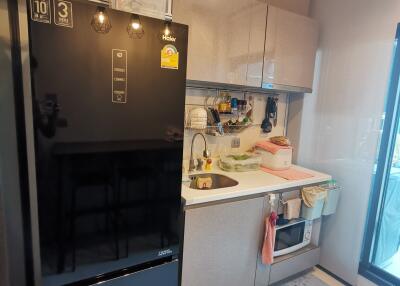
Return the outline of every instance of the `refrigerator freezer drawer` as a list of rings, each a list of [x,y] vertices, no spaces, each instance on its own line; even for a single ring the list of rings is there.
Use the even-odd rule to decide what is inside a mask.
[[[99,285],[104,286],[125,286],[140,285],[163,286],[178,286],[179,264],[178,259],[169,263],[164,264],[127,275],[103,282],[99,283]]]

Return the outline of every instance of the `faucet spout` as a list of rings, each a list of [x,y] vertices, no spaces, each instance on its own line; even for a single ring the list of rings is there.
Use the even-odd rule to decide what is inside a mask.
[[[207,141],[205,137],[202,133],[195,133],[192,139],[191,146],[191,150],[189,164],[189,172],[191,172],[195,170],[195,166],[193,156],[193,147],[195,140],[195,138],[199,135],[203,138],[204,144],[203,156],[208,159],[211,155],[210,151],[207,148]]]

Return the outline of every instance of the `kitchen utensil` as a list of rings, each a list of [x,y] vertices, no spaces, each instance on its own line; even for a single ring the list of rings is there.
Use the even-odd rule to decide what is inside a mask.
[[[261,128],[264,134],[265,133],[270,133],[272,130],[272,125],[270,121],[270,111],[272,103],[271,104],[271,99],[272,98],[268,97],[266,106],[265,115],[265,119],[262,121]]]
[[[217,110],[213,108],[209,108],[209,110],[210,110],[214,120],[215,124],[217,127],[217,131],[222,135],[224,134],[224,130],[220,120],[220,118],[219,114]]]
[[[270,103],[268,108],[269,118],[273,120],[273,126],[276,127],[277,123],[277,103],[278,99],[276,96],[275,98],[271,97],[269,99],[269,103]]]
[[[277,114],[278,110],[278,104],[277,106],[278,98],[276,97],[272,99],[271,116],[270,116],[273,120],[273,125],[275,128],[277,124],[278,112]]]

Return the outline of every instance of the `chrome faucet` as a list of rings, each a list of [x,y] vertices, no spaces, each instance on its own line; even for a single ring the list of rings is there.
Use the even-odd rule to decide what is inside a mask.
[[[195,166],[193,156],[193,147],[195,139],[198,136],[196,135],[201,135],[204,141],[205,148],[203,151],[203,156],[206,158],[210,158],[211,154],[209,150],[207,148],[207,142],[205,136],[201,133],[198,133],[194,134],[192,139],[191,146],[191,150],[189,164],[189,172],[191,172],[195,170]]]

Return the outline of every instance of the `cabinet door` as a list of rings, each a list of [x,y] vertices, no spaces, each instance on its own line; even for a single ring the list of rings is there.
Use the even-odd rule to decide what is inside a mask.
[[[171,18],[172,16],[171,12],[172,0],[146,0],[142,1],[134,0],[111,0],[110,2],[112,8],[138,14],[161,19],[163,20],[167,18]],[[102,1],[105,2],[107,1]]]
[[[247,79],[246,80],[249,53],[249,40],[251,27],[254,23],[252,16],[254,4],[259,1],[253,0],[231,0],[209,1],[187,0],[174,0],[173,13],[173,17],[174,21],[189,25],[188,64],[187,78],[191,80],[242,85],[246,85]],[[258,51],[263,49],[263,45],[265,34],[263,34],[258,42]],[[265,29],[265,17],[260,23],[261,29]],[[262,58],[258,60],[262,64]]]
[[[264,52],[265,36],[266,26],[267,8],[267,4],[261,1],[256,0],[252,0],[250,8],[251,22],[249,40],[249,48],[247,65],[246,86],[261,87],[262,81],[263,64]]]
[[[300,15],[268,5],[266,37],[264,61],[263,84],[275,84],[312,89],[315,60],[318,37],[318,30],[317,23],[313,20],[304,16]]]
[[[257,255],[260,247],[263,229],[262,224],[262,220],[263,198],[257,198],[248,200],[205,207],[186,211],[182,277],[182,286],[203,286],[207,285],[230,286],[254,286],[257,259]]]
[[[202,1],[190,0],[174,0],[173,7],[173,21],[176,22],[185,24],[189,26],[188,56],[187,61],[187,79],[192,80],[215,81],[216,75],[215,65],[217,61],[217,42],[217,32],[215,27],[217,26],[218,14],[212,11],[211,5],[202,4]]]

